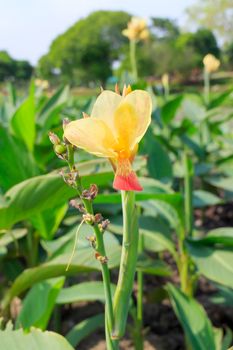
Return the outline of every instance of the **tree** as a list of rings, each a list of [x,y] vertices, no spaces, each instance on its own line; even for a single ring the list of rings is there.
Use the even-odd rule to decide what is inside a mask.
[[[33,68],[28,61],[21,61],[13,59],[6,51],[0,51],[0,81],[3,81],[11,79],[12,80],[16,79],[21,80],[26,80],[30,79],[31,76],[33,71]]]
[[[59,77],[64,81],[79,83],[87,83],[93,81],[97,81],[104,85],[107,79],[112,73],[112,68],[113,62],[119,59],[122,51],[122,47],[127,43],[127,39],[122,36],[122,32],[130,18],[130,15],[121,11],[116,12],[110,11],[97,11],[85,18],[80,20],[76,23],[63,34],[54,40],[51,45],[48,54],[42,57],[39,62],[38,67],[39,74],[43,77],[47,78],[55,73],[59,73]]]
[[[224,42],[228,42],[233,41],[233,20],[232,22],[233,14],[233,0],[215,0],[213,3],[213,0],[197,0],[197,3],[186,10],[188,15],[188,22],[193,23],[199,26],[207,28],[215,32],[220,40]]]
[[[176,25],[175,21],[172,20],[167,18],[153,17],[152,20],[152,30],[156,37],[168,40],[169,39],[173,39],[177,37],[180,33],[179,27]]]

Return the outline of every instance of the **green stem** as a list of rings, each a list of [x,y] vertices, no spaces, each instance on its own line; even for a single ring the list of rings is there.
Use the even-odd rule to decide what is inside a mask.
[[[139,271],[137,273],[137,288],[138,286],[137,295],[137,314],[138,334],[138,340],[136,346],[136,350],[143,350],[143,345],[144,341],[143,336],[143,291],[144,277],[143,272]],[[144,239],[143,235],[139,235],[138,253],[140,254],[143,253],[144,249]]]
[[[192,289],[193,291],[192,283],[192,279],[189,275],[189,267],[190,263],[189,256],[185,247],[184,244],[185,237],[192,237],[193,231],[193,165],[191,160],[188,156],[187,150],[184,150],[184,161],[183,159],[184,167],[184,202],[185,224],[185,230],[182,235],[180,235],[179,245],[180,251],[180,261],[179,266],[181,285],[181,290],[188,295],[192,295]]]
[[[105,312],[107,321],[105,326],[106,336],[107,350],[118,350],[118,342],[111,339],[111,334],[113,329],[114,319],[112,298],[111,291],[110,273],[108,267],[107,263],[101,264],[102,275],[104,288],[106,303]],[[92,226],[95,233],[96,239],[96,251],[102,256],[106,256],[105,245],[104,246],[103,234],[100,230],[98,224],[96,223]],[[83,190],[80,177],[78,177],[76,182],[77,184],[77,190],[78,194],[82,200],[82,201],[87,213],[93,215],[94,213],[92,202],[86,199],[82,198],[81,194]],[[68,162],[70,170],[72,171],[74,164],[74,153],[72,145],[68,145]]]
[[[186,235],[190,237],[192,236],[193,226],[193,192],[193,167],[191,159],[189,158],[186,149],[184,152],[184,191],[185,211],[185,217]]]
[[[124,335],[128,314],[130,299],[132,291],[136,267],[137,260],[138,242],[139,233],[138,228],[138,215],[137,210],[135,204],[135,193],[132,191],[122,191],[122,199],[123,221],[123,235],[122,250],[120,266],[117,286],[114,297],[114,324],[113,335],[114,339],[120,339]]]
[[[206,105],[208,105],[210,100],[210,74],[206,71],[208,70],[204,69],[204,96]]]
[[[133,78],[135,82],[138,80],[137,62],[136,59],[136,41],[134,40],[130,40],[130,56],[132,71]]]

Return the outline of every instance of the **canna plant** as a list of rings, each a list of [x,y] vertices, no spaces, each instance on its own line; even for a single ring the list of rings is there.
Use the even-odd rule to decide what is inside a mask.
[[[130,22],[128,24],[127,28],[122,31],[122,34],[128,38],[129,39],[130,49],[130,58],[132,73],[132,77],[135,83],[138,79],[137,59],[136,56],[136,47],[138,42],[140,41],[144,41],[148,39],[150,34],[147,25],[146,21],[144,19],[136,17],[132,17]]]
[[[91,240],[96,259],[100,262],[102,269],[102,274],[106,300],[105,321],[106,340],[108,349],[117,349],[119,339],[124,335],[125,330],[137,261],[139,231],[138,230],[138,214],[135,202],[135,191],[142,191],[142,188],[132,167],[132,163],[138,148],[138,144],[146,132],[151,120],[152,102],[149,94],[141,90],[132,91],[130,86],[124,87],[122,97],[116,87],[116,92],[102,91],[94,104],[91,115],[84,114],[82,119],[76,121],[64,123],[64,142],[61,142],[55,134],[50,134],[50,138],[54,145],[54,149],[58,156],[67,161],[70,172],[64,175],[65,182],[75,188],[83,205],[76,205],[83,213],[83,222],[92,225],[95,234]],[[97,190],[95,184],[88,190],[83,190],[82,180],[74,163],[74,150],[75,146],[97,156],[108,158],[113,168],[115,175],[113,185],[114,189],[121,191],[123,220],[123,237],[121,258],[117,285],[113,301],[111,296],[110,276],[108,265],[108,257],[105,249],[103,232],[107,225],[108,221],[102,219],[101,214],[95,214],[92,205],[92,200],[97,196]]]

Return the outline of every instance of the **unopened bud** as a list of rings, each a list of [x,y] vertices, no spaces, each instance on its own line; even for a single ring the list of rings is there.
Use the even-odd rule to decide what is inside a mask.
[[[61,142],[59,138],[55,133],[51,132],[50,131],[48,135],[50,140],[53,145],[59,145]]]
[[[102,214],[98,213],[96,214],[95,214],[94,218],[95,216],[95,223],[100,223],[103,219]]]
[[[75,200],[73,199],[74,200],[70,200],[69,204],[76,209],[77,209],[82,213],[86,213],[86,211],[83,205],[79,203]]]
[[[108,258],[106,256],[102,256],[98,253],[96,253],[95,256],[96,259],[102,263],[100,264],[106,264],[108,262]]]
[[[96,184],[91,184],[89,189],[88,190],[84,190],[82,193],[82,198],[89,200],[94,200],[98,193],[98,188]]]
[[[93,225],[95,222],[95,216],[91,214],[87,213],[88,214],[83,214],[83,219],[86,224]]]
[[[107,219],[103,220],[101,223],[100,222],[98,226],[101,232],[103,233],[107,228],[110,223],[111,222]]]
[[[95,249],[96,247],[96,237],[94,236],[89,236],[85,238],[89,241],[89,242],[91,246]]]
[[[64,155],[67,151],[67,149],[65,145],[63,144],[57,144],[55,145],[54,146],[54,150],[57,155]]]

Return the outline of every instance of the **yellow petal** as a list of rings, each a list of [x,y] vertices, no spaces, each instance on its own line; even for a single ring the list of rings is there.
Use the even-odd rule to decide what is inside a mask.
[[[120,95],[111,91],[105,90],[98,96],[98,97],[94,105],[92,110],[91,117],[97,118],[104,121],[109,127],[112,131],[114,127],[114,115],[115,111],[123,99]]]
[[[147,130],[147,129],[151,122],[152,104],[151,98],[148,92],[141,90],[135,90],[127,95],[124,99],[121,104],[127,103],[133,107],[137,116],[137,125],[135,126],[136,130],[134,131],[135,135],[135,137],[134,141],[131,145],[132,149],[137,143],[139,143],[142,138]]]
[[[139,119],[134,106],[126,102],[122,102],[115,112],[114,117],[114,133],[118,143],[117,151],[124,151],[124,153],[125,157],[129,157],[131,153],[125,154],[125,152],[131,151],[133,145],[135,144],[136,133],[138,126]]]
[[[106,157],[116,157],[116,153],[114,152],[115,144],[115,140],[113,135],[111,131],[107,125],[101,120],[96,118],[91,117],[71,122],[65,127],[64,134],[65,138],[72,144],[89,152],[97,156]]]

